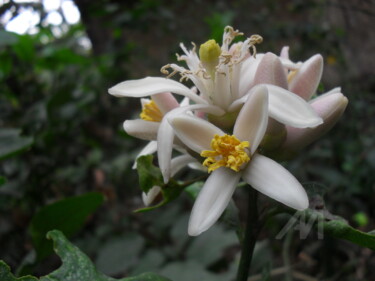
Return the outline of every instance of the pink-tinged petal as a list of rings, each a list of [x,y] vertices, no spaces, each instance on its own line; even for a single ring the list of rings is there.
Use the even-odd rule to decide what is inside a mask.
[[[254,85],[261,84],[269,84],[278,86],[286,89],[288,88],[288,84],[284,69],[279,58],[275,54],[271,53],[266,53],[263,57],[257,69],[254,80]]]
[[[211,150],[211,141],[215,134],[224,135],[224,132],[217,127],[210,123],[202,119],[185,115],[186,116],[179,116],[169,119],[172,125],[175,133],[182,142],[191,149],[196,152],[200,154],[204,150]]]
[[[323,120],[323,124],[320,125],[314,128],[310,128],[300,129],[287,126],[287,137],[281,149],[293,152],[297,152],[304,147],[310,144],[322,136],[330,130],[336,123],[338,121],[345,110],[348,103],[348,99],[342,94],[333,92],[319,97],[311,102],[311,106],[316,112]]]
[[[142,199],[145,206],[150,206],[159,194],[161,191],[161,190],[160,186],[153,186],[147,193],[147,195],[144,191],[142,194]]]
[[[191,90],[182,84],[176,81],[170,79],[158,77],[147,77],[142,79],[136,80],[130,80],[122,82],[114,86],[108,90],[109,93],[117,97],[138,97],[138,98],[166,92],[170,92],[185,96],[189,98],[197,103],[203,104],[207,104],[206,101]]]
[[[126,133],[134,137],[146,140],[156,140],[157,134],[160,124],[159,122],[154,122],[146,121],[141,119],[138,119],[134,120],[126,120],[123,124],[124,129]]]
[[[136,157],[136,161],[134,163],[132,167],[132,169],[136,169],[137,167],[137,159],[142,156],[152,154],[156,152],[157,150],[157,141],[150,141],[138,154]]]
[[[322,55],[318,54],[313,56],[302,64],[302,65],[290,82],[289,87],[290,91],[300,96],[305,100],[309,100],[316,91],[322,76],[323,68],[323,60]]]
[[[210,227],[217,221],[227,206],[235,190],[241,174],[224,167],[222,167],[212,172],[200,192],[196,200],[192,210],[189,222],[188,231],[189,235],[196,236],[207,230]]]
[[[250,145],[250,153],[253,154],[257,148],[263,137],[267,128],[268,118],[268,92],[266,87],[262,86],[255,88],[250,94],[246,102],[243,106],[238,116],[234,127],[233,132],[236,137],[242,141],[249,141]]]
[[[307,195],[303,187],[293,175],[278,163],[264,156],[257,154],[255,154],[248,165],[243,172],[242,178],[255,189],[264,194],[292,208],[299,210],[303,210],[308,207],[309,203]]]
[[[179,107],[179,103],[178,102],[171,93],[159,93],[161,94],[156,94],[152,96],[152,98],[162,113],[165,114],[175,108]]]
[[[269,116],[273,118],[283,124],[299,128],[314,127],[322,123],[322,119],[318,116],[311,106],[302,98],[289,91],[277,86],[267,84],[266,86],[268,90],[269,96]]]
[[[281,51],[280,53],[280,57],[284,59],[288,59],[289,61],[289,46],[284,46]]]

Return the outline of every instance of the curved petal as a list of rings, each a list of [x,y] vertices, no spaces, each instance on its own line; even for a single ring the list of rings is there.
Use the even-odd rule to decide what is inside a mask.
[[[254,86],[254,80],[256,72],[260,62],[265,54],[257,54],[256,59],[252,56],[251,56],[243,61],[240,72],[239,89],[238,98],[242,97],[243,96]]]
[[[267,128],[268,118],[268,92],[266,87],[256,87],[249,97],[244,105],[241,110],[237,118],[233,131],[234,135],[242,141],[249,141],[250,145],[250,151],[252,155],[257,148],[263,137]]]
[[[318,54],[313,56],[302,64],[302,66],[298,69],[296,74],[290,82],[289,89],[292,92],[298,95],[304,99],[308,101],[316,91],[322,76],[323,70],[323,60],[322,55]]]
[[[279,58],[274,54],[269,52],[264,55],[257,69],[254,80],[254,85],[261,84],[269,84],[278,86],[287,89],[288,85],[286,76],[285,71],[283,67]]]
[[[186,154],[187,155],[184,155],[178,156],[172,159],[171,164],[171,178],[183,168],[188,165],[192,163],[196,163],[197,161],[196,159],[191,156]]]
[[[138,154],[136,157],[136,159],[132,167],[132,169],[136,169],[137,167],[137,159],[142,156],[150,154],[152,154],[157,151],[157,141],[150,141]]]
[[[171,160],[173,147],[174,133],[173,129],[170,123],[170,120],[177,116],[182,115],[186,112],[192,110],[199,110],[210,113],[215,114],[222,114],[224,111],[219,108],[215,106],[209,105],[196,104],[183,107],[179,107],[174,109],[166,114],[161,122],[159,130],[157,135],[158,147],[158,158],[159,166],[163,175],[164,180],[165,184],[169,179],[171,175]]]
[[[227,206],[235,190],[241,174],[224,167],[222,167],[212,172],[200,192],[196,200],[191,213],[188,230],[189,235],[196,236],[205,231],[215,223],[221,215]]]
[[[215,134],[222,135],[226,134],[222,130],[210,123],[202,119],[185,115],[186,116],[179,116],[169,119],[174,129],[175,133],[183,143],[191,149],[200,154],[204,150],[211,150],[211,141]]]
[[[162,113],[165,114],[170,111],[180,106],[178,102],[171,93],[167,92],[166,93],[162,93],[153,95],[152,98]]]
[[[313,109],[305,100],[293,93],[280,87],[275,86],[266,84],[267,89],[268,87],[269,99],[269,116],[284,124],[299,128],[314,127],[322,123],[322,119],[317,115]]]
[[[307,195],[303,187],[293,175],[278,163],[264,156],[257,154],[255,154],[248,165],[243,172],[242,177],[247,183],[260,192],[292,208],[299,210],[303,210],[308,207],[309,203]]]
[[[170,92],[178,94],[185,96],[189,98],[197,103],[204,104],[208,104],[205,100],[196,94],[191,90],[182,84],[176,81],[170,79],[159,77],[146,77],[146,78],[135,80],[130,80],[122,82],[114,86],[108,90],[109,94],[119,97],[141,97],[148,96],[165,92]]]
[[[154,122],[146,121],[141,119],[138,119],[134,120],[126,120],[123,124],[124,129],[126,133],[134,137],[146,140],[156,140],[157,134],[160,124],[159,122]]]
[[[319,97],[311,102],[311,106],[324,121],[324,123],[314,128],[295,128],[287,126],[287,136],[285,141],[281,149],[286,150],[290,152],[297,152],[304,147],[308,145],[328,132],[336,123],[340,118],[344,111],[348,103],[348,99],[344,95],[340,93],[335,93],[333,92]]]
[[[147,195],[144,191],[142,194],[142,199],[145,206],[150,206],[161,191],[161,190],[160,186],[153,186],[147,193]]]

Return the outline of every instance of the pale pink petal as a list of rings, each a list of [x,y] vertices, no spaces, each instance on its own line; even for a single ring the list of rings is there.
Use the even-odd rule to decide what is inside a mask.
[[[136,80],[130,80],[122,82],[114,86],[108,90],[109,93],[117,97],[143,97],[166,92],[170,92],[188,97],[189,98],[197,103],[204,104],[208,104],[205,100],[197,95],[191,90],[182,84],[176,81],[170,79],[158,77],[147,77],[142,79]]]
[[[236,137],[242,141],[249,141],[250,145],[250,151],[252,155],[257,148],[263,137],[267,128],[268,118],[268,92],[266,87],[256,87],[250,94],[246,102],[242,108],[238,116],[234,127],[233,132]]]
[[[152,96],[152,98],[156,104],[157,106],[163,114],[163,115],[175,108],[179,107],[179,103],[178,102],[171,93],[159,93],[161,94],[156,94]]]
[[[134,120],[126,120],[123,125],[125,132],[130,135],[134,137],[146,140],[156,140],[157,134],[157,132],[159,128],[160,123],[158,122],[154,122],[146,121],[141,119],[138,119]]]
[[[256,72],[260,62],[265,54],[257,54],[256,59],[252,56],[244,60],[241,66],[240,74],[238,98],[242,97],[249,92],[249,91],[254,85],[254,80]]]
[[[323,68],[323,60],[322,55],[318,54],[313,56],[302,64],[302,65],[293,78],[290,82],[289,87],[290,91],[300,96],[305,100],[309,100],[316,91],[322,76]]]
[[[321,96],[311,102],[311,106],[316,112],[323,120],[323,124],[320,125],[314,128],[308,128],[300,129],[287,126],[287,137],[281,149],[293,152],[297,152],[314,141],[322,136],[330,130],[336,123],[340,118],[344,111],[348,103],[348,99],[342,94],[333,92]]]
[[[279,58],[275,54],[271,53],[266,53],[263,57],[257,69],[254,80],[254,85],[261,84],[269,84],[278,86],[286,89],[288,88],[288,84],[284,69]]]
[[[222,167],[212,172],[200,192],[196,200],[191,213],[188,230],[189,235],[196,236],[207,230],[210,227],[217,221],[227,206],[235,190],[241,174],[224,167]]]
[[[242,177],[247,183],[260,192],[292,208],[299,210],[303,210],[308,207],[309,203],[307,195],[303,187],[293,175],[278,163],[264,156],[257,154],[255,154],[243,172]]]
[[[284,46],[281,51],[280,56],[280,57],[285,59],[289,59],[289,46]]]

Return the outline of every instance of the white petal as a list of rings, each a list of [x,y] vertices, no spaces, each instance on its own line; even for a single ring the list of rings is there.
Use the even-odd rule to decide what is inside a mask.
[[[134,163],[132,167],[132,169],[136,169],[137,167],[137,159],[142,156],[150,154],[152,154],[157,151],[157,141],[150,141],[138,154],[136,157],[136,161]]]
[[[269,99],[269,116],[284,124],[299,128],[314,127],[322,123],[322,119],[317,115],[313,109],[305,100],[293,93],[280,87],[275,86],[266,84],[267,89],[268,87]]]
[[[114,86],[108,90],[109,94],[119,97],[143,97],[166,92],[170,92],[182,95],[187,97],[196,102],[196,103],[207,104],[205,100],[197,95],[192,91],[188,88],[182,84],[176,81],[169,79],[158,77],[147,77],[142,79],[136,80],[130,80],[122,82]]]
[[[160,192],[161,190],[160,186],[154,186],[148,191],[147,195],[144,191],[142,194],[142,199],[145,206],[150,206]]]
[[[288,206],[298,210],[303,210],[308,207],[309,203],[307,195],[303,187],[293,175],[278,163],[264,156],[257,154],[255,154],[248,165],[243,172],[242,177],[247,183],[260,192]]]
[[[211,113],[215,115],[224,113],[224,111],[216,106],[199,104],[195,104],[184,107],[179,107],[174,109],[166,114],[163,119],[161,123],[160,128],[157,135],[158,145],[158,158],[159,166],[163,175],[164,181],[166,184],[171,176],[171,161],[174,137],[174,133],[169,120],[171,120],[175,117],[183,114],[188,111],[193,110],[199,110]]]
[[[215,134],[224,135],[223,131],[214,125],[202,119],[185,115],[186,116],[179,116],[169,119],[174,129],[175,133],[183,143],[191,149],[200,154],[204,150],[211,150],[211,141]]]
[[[258,66],[264,55],[265,54],[257,54],[256,59],[252,56],[243,61],[241,68],[239,84],[239,92],[238,97],[242,97],[243,96],[253,87],[254,83],[254,79]]]
[[[199,194],[196,200],[191,213],[188,230],[189,235],[196,236],[205,231],[215,223],[221,215],[227,206],[235,190],[241,174],[224,167],[222,167],[212,172]]]
[[[242,141],[250,141],[250,151],[252,155],[257,148],[263,137],[267,128],[268,118],[268,92],[266,87],[256,87],[252,93],[250,94],[248,99],[242,108],[237,118],[233,131],[234,135]]]
[[[138,138],[146,140],[155,140],[157,136],[157,132],[159,128],[160,123],[159,122],[155,122],[147,121],[141,119],[137,119],[135,120],[126,120],[123,124],[124,129],[126,133],[137,138]]]
[[[183,168],[188,165],[192,163],[196,163],[197,161],[196,159],[191,156],[186,154],[187,155],[184,155],[178,156],[172,159],[171,164],[171,177],[172,177]]]

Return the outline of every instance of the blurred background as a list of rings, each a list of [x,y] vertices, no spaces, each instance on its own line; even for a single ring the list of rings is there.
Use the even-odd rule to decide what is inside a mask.
[[[0,257],[18,274],[32,273],[38,276],[46,274],[59,267],[59,259],[53,255],[35,260],[33,229],[36,215],[46,206],[63,199],[96,191],[105,195],[105,202],[70,236],[72,241],[88,254],[102,272],[114,277],[134,275],[146,271],[157,272],[178,281],[193,280],[230,280],[235,275],[240,249],[235,234],[225,222],[216,224],[211,230],[197,238],[189,238],[186,230],[189,213],[193,202],[185,193],[168,205],[148,213],[134,213],[142,204],[137,174],[131,167],[135,156],[145,142],[129,137],[122,129],[122,121],[139,115],[140,103],[135,99],[117,99],[107,94],[108,88],[121,81],[152,76],[161,76],[160,67],[176,60],[175,53],[181,53],[179,42],[189,46],[192,41],[199,45],[212,37],[220,42],[224,26],[231,25],[246,35],[261,34],[265,40],[257,48],[259,53],[270,51],[278,54],[283,46],[290,46],[290,56],[293,61],[302,61],[319,52],[326,59],[319,95],[339,85],[350,102],[341,121],[323,138],[309,147],[287,166],[301,182],[320,191],[330,212],[343,217],[354,227],[367,232],[375,229],[375,80],[374,76],[375,62],[375,1],[371,0],[310,0],[225,1],[109,0],[92,1],[88,0],[1,0],[0,5]],[[313,231],[304,241],[294,231],[282,239],[274,239],[289,217],[281,216],[268,222],[262,231],[257,245],[252,268],[253,280],[343,280],[375,280],[375,254],[371,250],[326,236],[320,240]],[[243,213],[243,191],[239,190],[234,198]],[[292,266],[292,272],[284,276],[286,266]]]

